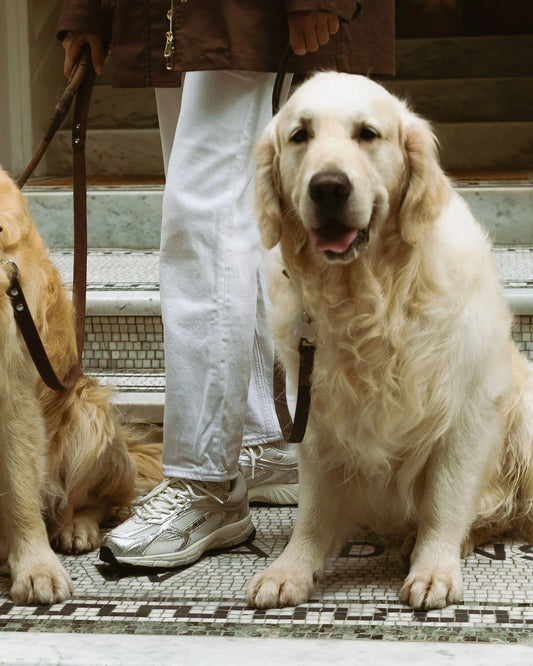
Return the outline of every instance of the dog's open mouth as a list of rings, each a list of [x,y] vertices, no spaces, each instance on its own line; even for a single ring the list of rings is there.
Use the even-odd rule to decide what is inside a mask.
[[[331,260],[345,260],[349,258],[357,257],[361,246],[367,246],[369,239],[369,231],[368,227],[364,229],[350,228],[339,222],[332,222],[319,228],[310,230],[309,235],[311,241],[317,250],[325,253],[326,257]]]

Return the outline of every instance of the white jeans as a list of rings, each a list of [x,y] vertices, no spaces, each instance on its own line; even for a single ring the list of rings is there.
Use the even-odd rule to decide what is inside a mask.
[[[161,240],[160,283],[165,342],[166,386],[164,426],[163,472],[166,476],[213,481],[224,481],[235,477],[240,447],[281,441],[282,435],[274,408],[272,383],[273,345],[266,331],[265,290],[262,272],[262,249],[253,211],[253,146],[271,116],[271,97],[275,74],[266,73],[215,71],[185,73],[182,88],[156,89],[156,96],[166,173]]]

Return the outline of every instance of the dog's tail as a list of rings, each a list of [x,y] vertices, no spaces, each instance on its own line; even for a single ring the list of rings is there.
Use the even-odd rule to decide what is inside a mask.
[[[155,430],[151,429],[140,436],[138,432],[126,434],[126,440],[128,452],[133,460],[137,471],[135,486],[135,492],[136,496],[148,494],[163,478],[162,469],[162,443],[158,441],[159,437]]]
[[[508,401],[504,406],[506,439],[500,455],[499,463],[481,497],[477,520],[474,526],[486,543],[497,535],[504,533],[529,543],[533,540],[533,364],[520,353],[517,347],[513,346],[514,377],[515,383],[513,392],[508,396]],[[476,543],[483,543],[478,538]]]

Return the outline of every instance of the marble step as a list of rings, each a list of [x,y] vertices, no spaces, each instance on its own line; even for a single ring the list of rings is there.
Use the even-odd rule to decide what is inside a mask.
[[[529,122],[434,123],[433,126],[440,145],[441,162],[447,171],[484,169],[488,170],[509,169],[533,169],[533,121]]]
[[[114,88],[109,84],[101,84],[94,87],[92,95],[88,121],[89,127],[98,128],[157,128],[158,124],[155,97],[155,92],[153,88],[134,89],[128,88]]]
[[[394,94],[407,101],[412,109],[430,121],[436,123],[500,123],[527,122],[533,120],[533,76],[514,77],[425,79],[395,80],[384,82],[385,87]]]
[[[114,390],[112,401],[119,411],[123,419],[129,423],[155,424],[162,425],[164,414],[165,382],[165,373],[134,373],[120,372],[116,373],[90,369],[85,366],[85,372],[98,379],[101,384],[113,386]]]
[[[87,133],[86,150],[87,175],[107,175],[128,176],[143,175],[147,173],[162,176],[164,172],[160,137],[158,128],[136,128],[127,127],[119,129],[89,129]],[[52,176],[66,176],[72,173],[71,130],[58,130],[46,154],[46,173]]]
[[[533,71],[533,35],[508,35],[486,36],[401,39],[397,40],[396,49],[396,80],[424,79],[479,78],[530,76]]]
[[[452,170],[533,169],[533,121],[433,123],[434,129],[442,147],[441,157],[444,168]],[[163,176],[163,164],[159,132],[157,128],[139,129],[93,129],[88,131],[86,148],[87,160],[87,173],[91,175],[106,175],[129,176],[147,174]],[[46,161],[46,173],[56,176],[66,176],[71,174],[71,132],[60,129],[47,152]]]
[[[93,248],[105,248],[154,249],[159,247],[161,210],[163,189],[162,184],[117,184],[113,185],[90,185],[88,191],[88,245]],[[502,174],[498,174],[498,180],[474,178],[466,181],[464,175],[456,183],[457,189],[468,202],[477,218],[485,225],[494,242],[500,245],[533,244],[533,178],[528,172],[515,172],[503,175],[508,179],[501,179]],[[31,212],[42,235],[51,248],[67,248],[72,246],[72,193],[69,185],[27,185],[24,190]]]

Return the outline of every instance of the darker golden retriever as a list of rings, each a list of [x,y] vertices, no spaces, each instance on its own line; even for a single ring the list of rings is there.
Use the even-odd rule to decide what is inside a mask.
[[[294,534],[282,555],[266,570],[256,575],[249,586],[249,603],[261,608],[305,603],[328,556],[358,523],[384,534],[404,537],[410,546],[410,568],[399,597],[416,608],[437,608],[462,600],[461,556],[481,541],[507,533],[530,541],[533,536],[533,365],[520,355],[511,337],[511,315],[504,300],[487,237],[439,167],[434,138],[427,123],[379,85],[363,77],[323,72],[302,85],[267,127],[257,149],[257,207],[263,242],[269,249],[280,244],[272,275],[272,329],[281,355],[293,381],[297,381],[299,326],[303,311],[313,319],[316,340],[309,429],[300,448],[300,499]]]
[[[160,446],[144,444],[136,434],[128,434],[120,424],[110,405],[110,390],[82,374],[73,390],[61,393],[48,389],[40,379],[16,325],[7,293],[12,260],[19,268],[21,285],[52,364],[60,377],[65,376],[76,357],[73,306],[48,255],[48,251],[29,215],[22,195],[7,174],[0,169],[0,523],[2,554],[7,560],[12,580],[11,596],[16,603],[54,603],[68,598],[72,591],[71,580],[49,545],[50,540],[61,552],[78,553],[97,547],[100,542],[100,523],[118,509],[128,507],[133,496],[154,486],[160,478]]]

